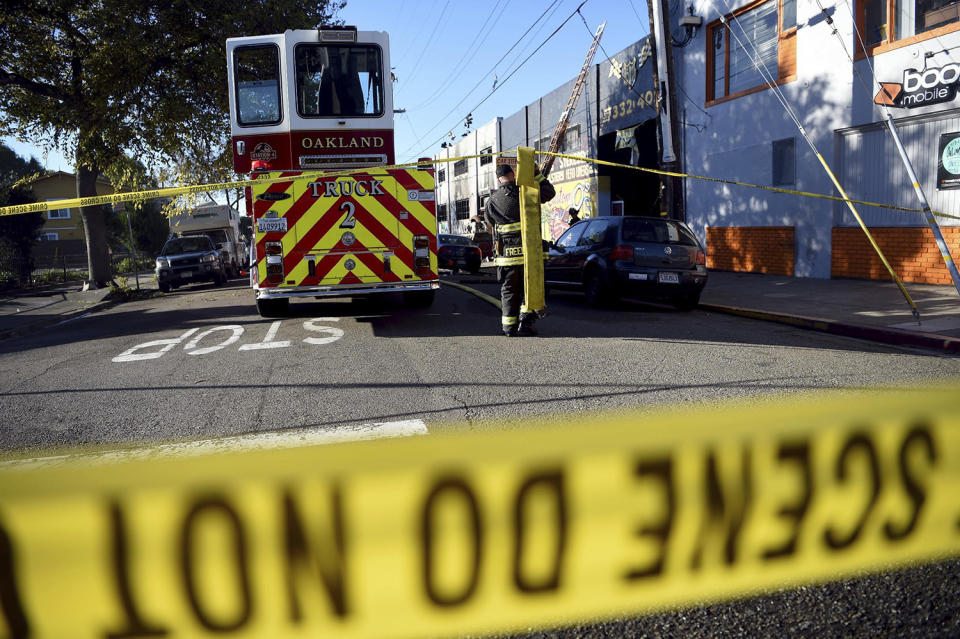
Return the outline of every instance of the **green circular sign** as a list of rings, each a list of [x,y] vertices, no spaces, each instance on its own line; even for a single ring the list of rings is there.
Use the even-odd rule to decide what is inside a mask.
[[[944,148],[941,159],[944,169],[952,174],[960,174],[960,138],[955,138],[948,143]]]

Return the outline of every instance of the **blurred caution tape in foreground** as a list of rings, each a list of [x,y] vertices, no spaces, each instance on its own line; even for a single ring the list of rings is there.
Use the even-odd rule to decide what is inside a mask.
[[[960,554],[960,393],[956,386],[929,390],[834,394],[678,411],[585,418],[576,423],[424,437],[174,459],[37,466],[5,464],[0,473],[0,634],[16,637],[285,636],[414,637],[520,629],[643,612],[756,593],[785,585],[816,582]]]

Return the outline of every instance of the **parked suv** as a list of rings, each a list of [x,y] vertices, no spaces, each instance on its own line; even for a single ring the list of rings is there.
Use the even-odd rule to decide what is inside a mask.
[[[220,251],[214,245],[210,238],[204,235],[172,238],[167,241],[156,260],[156,276],[160,290],[166,292],[182,284],[201,281],[211,281],[218,286],[224,283],[227,279]]]
[[[633,216],[605,216],[581,220],[559,237],[545,264],[545,279],[547,287],[583,290],[589,304],[598,305],[611,302],[622,296],[665,300],[684,310],[692,309],[699,303],[700,295],[707,281],[706,257],[704,249],[688,226],[682,222],[661,218]]]

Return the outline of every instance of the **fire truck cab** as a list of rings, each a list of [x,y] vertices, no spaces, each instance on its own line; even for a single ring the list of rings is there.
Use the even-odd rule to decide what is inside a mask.
[[[283,315],[291,297],[353,296],[402,291],[411,304],[428,305],[439,285],[436,261],[437,226],[432,168],[386,169],[395,162],[392,89],[388,35],[384,32],[358,31],[353,27],[322,27],[317,30],[289,30],[282,34],[227,39],[229,100],[234,171],[259,179],[247,192],[247,211],[252,217],[254,240],[251,247],[251,281],[262,316]]]

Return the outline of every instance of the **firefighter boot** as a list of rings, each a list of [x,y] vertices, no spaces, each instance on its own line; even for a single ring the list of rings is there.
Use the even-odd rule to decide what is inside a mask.
[[[534,327],[536,316],[532,313],[529,314],[521,315],[517,335],[522,336],[535,336],[538,334]]]

